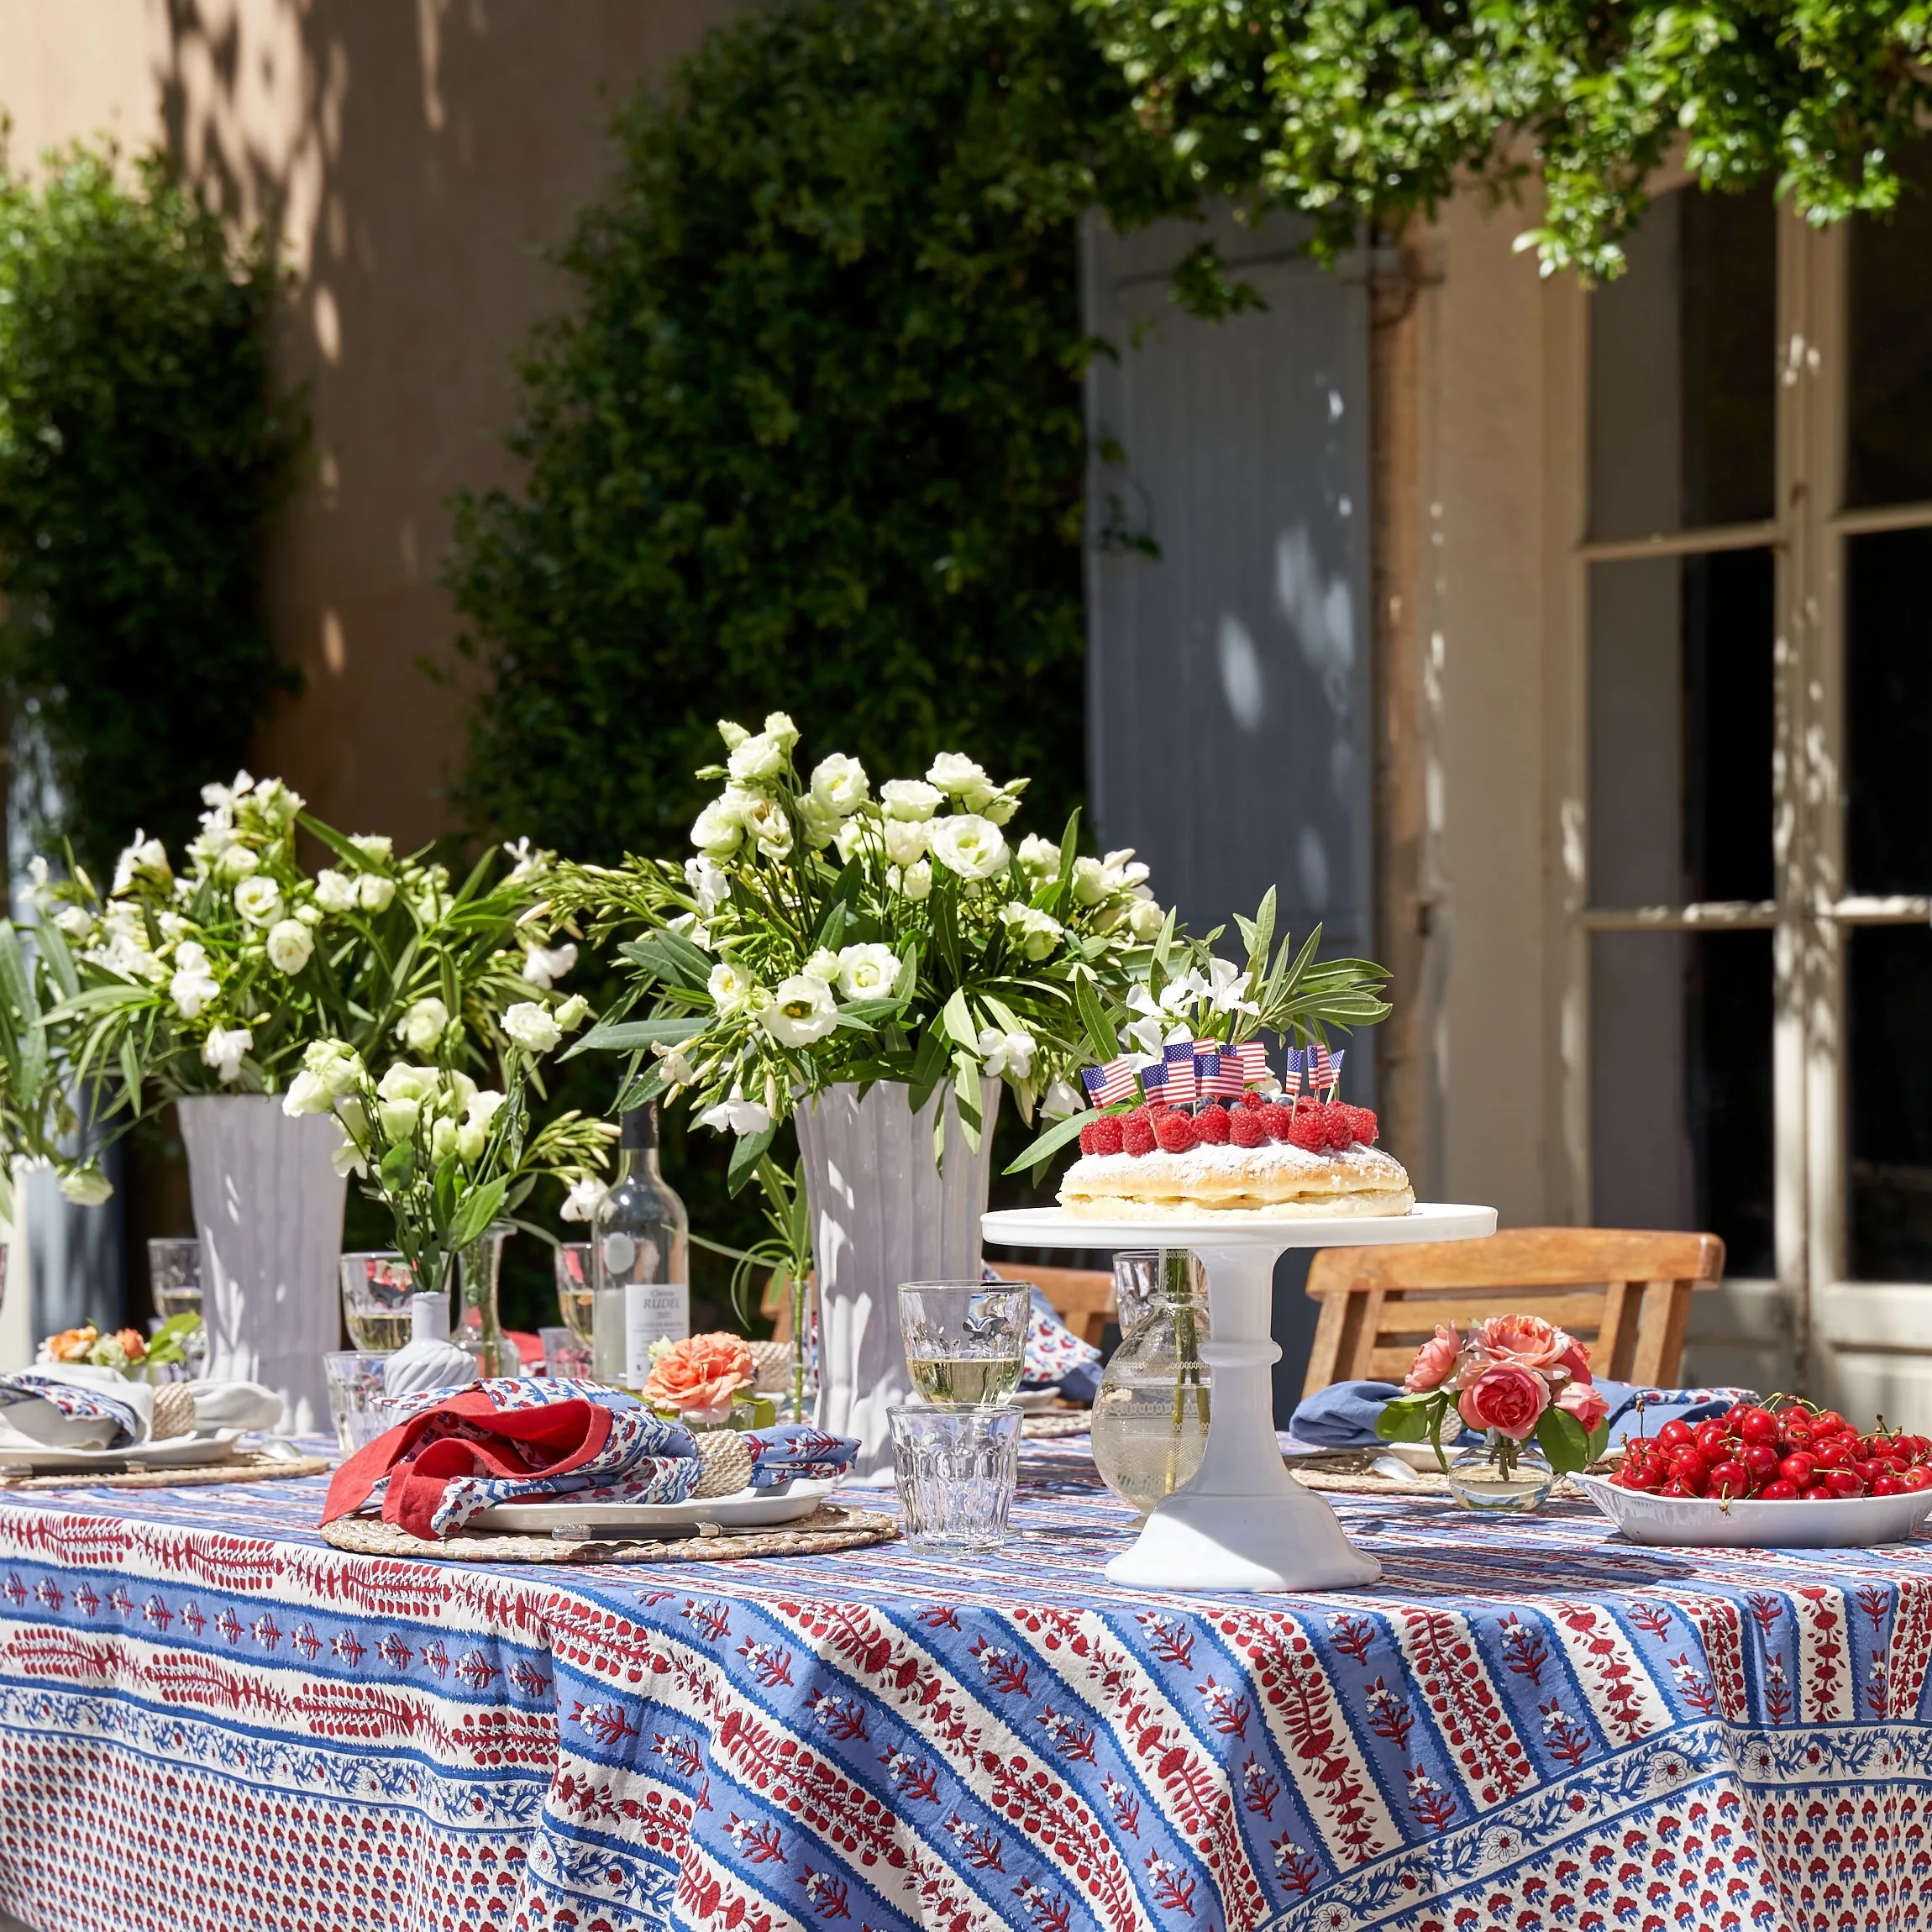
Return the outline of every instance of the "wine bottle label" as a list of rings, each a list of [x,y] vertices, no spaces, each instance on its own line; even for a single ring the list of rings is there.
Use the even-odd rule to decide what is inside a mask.
[[[651,1370],[651,1346],[659,1340],[681,1341],[689,1336],[689,1286],[684,1283],[632,1283],[625,1286],[626,1386],[641,1389]]]

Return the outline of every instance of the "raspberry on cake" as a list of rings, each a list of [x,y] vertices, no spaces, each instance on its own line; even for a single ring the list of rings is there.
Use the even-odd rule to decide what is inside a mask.
[[[1103,1151],[1095,1121],[1081,1132],[1082,1153],[1061,1183],[1059,1202],[1071,1214],[1094,1219],[1152,1221],[1224,1215],[1246,1220],[1283,1220],[1338,1215],[1395,1215],[1407,1213],[1415,1204],[1407,1174],[1399,1161],[1372,1144],[1378,1126],[1372,1111],[1335,1101],[1261,1102],[1251,1093],[1229,1109],[1209,1102],[1197,1116],[1168,1107],[1138,1109],[1120,1118],[1120,1152]]]

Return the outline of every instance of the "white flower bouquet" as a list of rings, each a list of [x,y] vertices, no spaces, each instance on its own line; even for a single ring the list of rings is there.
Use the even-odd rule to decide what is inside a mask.
[[[103,1116],[193,1093],[287,1091],[301,1077],[307,1050],[318,1042],[342,1041],[375,1073],[403,1058],[453,1065],[481,1059],[510,1009],[541,1000],[576,961],[573,944],[554,944],[536,916],[551,859],[519,846],[506,875],[491,883],[498,857],[488,853],[459,886],[422,854],[397,858],[386,836],[344,836],[304,811],[302,799],[277,779],[253,780],[244,771],[231,784],[204,786],[201,829],[178,875],[160,842],[135,835],[103,895],[81,868],[55,881],[42,860],[33,866],[39,925],[34,941],[66,996],[50,1016],[73,1075],[107,1084]],[[298,826],[324,847],[332,862],[311,874],[297,855]]]
[[[979,764],[956,753],[938,756],[923,779],[892,779],[877,788],[856,759],[834,753],[799,779],[791,720],[774,711],[759,733],[721,723],[728,761],[699,774],[727,781],[693,826],[694,855],[682,864],[633,858],[617,869],[560,864],[551,878],[549,911],[594,919],[594,937],[625,936],[617,953],[633,982],[627,995],[578,1046],[633,1055],[623,1106],[660,1095],[690,1103],[701,1122],[738,1136],[730,1168],[733,1191],[753,1172],[779,1125],[802,1099],[840,1082],[903,1082],[916,1110],[943,1080],[953,1084],[963,1131],[978,1146],[983,1075],[1003,1080],[1023,1116],[1070,1115],[1084,1105],[1074,1075],[1093,1058],[1089,1033],[1110,1011],[1126,1023],[1129,990],[1144,982],[1158,943],[1173,930],[1130,851],[1080,856],[1076,812],[1060,841],[1008,836],[1026,780],[995,784]]]

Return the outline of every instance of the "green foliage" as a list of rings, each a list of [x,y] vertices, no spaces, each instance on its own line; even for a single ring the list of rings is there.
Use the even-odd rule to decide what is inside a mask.
[[[59,823],[34,828],[42,837],[66,835],[84,862],[104,871],[136,825],[178,842],[192,832],[196,801],[182,773],[233,769],[244,760],[256,722],[280,682],[260,595],[265,530],[291,472],[299,418],[271,392],[267,324],[275,273],[265,248],[230,249],[217,217],[152,158],[137,164],[132,188],[118,179],[112,150],[77,148],[60,157],[42,186],[0,171],[0,584],[8,617],[0,643],[0,677],[60,795]]]
[[[543,332],[523,370],[525,405],[511,446],[528,468],[522,491],[460,499],[453,587],[493,680],[478,724],[466,799],[482,816],[593,858],[678,848],[705,792],[689,775],[712,755],[715,718],[782,705],[799,720],[812,758],[842,749],[879,770],[918,769],[943,746],[1037,774],[1032,804],[1058,824],[1081,790],[1081,499],[1085,452],[1079,379],[1094,346],[1079,328],[1075,221],[1098,198],[1137,217],[1184,205],[1193,193],[1173,158],[1138,134],[1123,86],[1063,0],[777,0],[705,43],[669,102],[641,96],[619,117],[620,176],[561,255],[578,291],[575,311]]]
[[[1168,141],[1200,187],[1291,207],[1315,218],[1324,251],[1346,244],[1364,227],[1434,208],[1473,175],[1502,186],[1537,174],[1548,195],[1541,225],[1525,236],[1548,270],[1614,276],[1623,262],[1619,244],[1643,212],[1646,181],[1681,139],[1688,168],[1706,187],[1733,189],[1769,177],[1819,222],[1893,206],[1899,186],[1893,159],[1932,104],[1932,6],[1884,0],[1633,0],[1608,8],[1567,0],[1478,0],[1392,6],[1384,0],[1078,0],[1132,85],[1142,125]]]

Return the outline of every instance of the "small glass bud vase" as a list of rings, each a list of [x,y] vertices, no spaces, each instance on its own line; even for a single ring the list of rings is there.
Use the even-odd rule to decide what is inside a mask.
[[[1482,1444],[1464,1450],[1451,1457],[1446,1476],[1452,1493],[1464,1506],[1483,1512],[1524,1514],[1534,1511],[1547,1499],[1557,1478],[1546,1457],[1534,1441],[1520,1442],[1492,1430]]]
[[[1210,1336],[1210,1310],[1205,1281],[1186,1251],[1169,1251],[1160,1257],[1160,1293],[1143,1311],[1105,1367],[1092,1410],[1091,1441],[1096,1467],[1108,1488],[1143,1515],[1194,1478],[1205,1452],[1211,1409],[1211,1375],[1199,1351]]]

